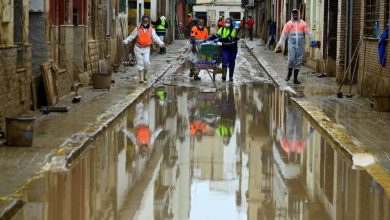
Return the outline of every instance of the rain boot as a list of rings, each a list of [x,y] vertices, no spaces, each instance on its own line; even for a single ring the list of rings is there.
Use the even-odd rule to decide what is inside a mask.
[[[147,76],[148,70],[146,69],[144,69],[143,74],[143,82],[147,82]]]
[[[294,69],[294,82],[293,80],[294,84],[301,84],[300,80],[299,82],[298,79],[299,69]]]
[[[195,74],[195,69],[196,68],[192,67],[191,66],[190,71],[189,77],[193,77]]]
[[[222,70],[222,80],[225,81],[226,81],[227,67],[223,67]]]
[[[292,75],[293,69],[291,68],[288,69],[288,74],[286,78],[285,77],[285,81],[289,81]]]
[[[143,70],[139,70],[139,83],[143,83],[144,81],[144,77],[143,73],[144,71]]]
[[[229,68],[229,81],[233,81],[234,68]]]
[[[160,50],[161,55],[162,54],[166,54],[166,48],[165,47],[161,48],[162,50],[163,51]]]
[[[194,75],[194,80],[197,81],[198,81],[202,79],[198,76],[199,74],[199,72],[196,72]]]

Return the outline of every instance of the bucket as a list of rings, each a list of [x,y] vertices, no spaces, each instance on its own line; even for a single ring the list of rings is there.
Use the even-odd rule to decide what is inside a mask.
[[[390,96],[380,95],[375,95],[375,94],[372,96],[373,100],[373,109],[376,111],[385,112],[389,112],[390,110]]]
[[[32,145],[33,137],[33,126],[35,118],[34,117],[26,116],[20,116],[16,117],[5,117],[6,121],[6,145],[13,146],[30,146]]]
[[[93,74],[92,76],[92,80],[93,86],[95,89],[110,89],[111,85],[111,74]]]

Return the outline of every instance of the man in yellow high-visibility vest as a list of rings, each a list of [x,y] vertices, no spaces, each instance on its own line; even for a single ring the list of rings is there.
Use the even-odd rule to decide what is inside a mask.
[[[160,16],[160,17],[157,21],[152,23],[155,27],[156,32],[160,39],[164,42],[165,37],[166,33],[166,29],[168,28],[168,23],[166,18],[164,17],[166,16]],[[160,50],[159,54],[165,54],[166,52],[166,48],[160,48]]]

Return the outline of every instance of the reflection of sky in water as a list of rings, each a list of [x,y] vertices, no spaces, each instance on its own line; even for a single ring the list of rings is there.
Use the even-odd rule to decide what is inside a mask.
[[[191,189],[191,210],[189,219],[194,220],[201,220],[229,219],[247,219],[246,211],[240,212],[237,211],[235,190],[227,191],[220,191],[212,190],[210,181],[203,181],[201,182],[193,182]],[[238,181],[234,181],[230,183],[236,188],[238,188]]]
[[[228,145],[223,147],[223,162],[224,180],[218,181],[200,180],[197,178],[202,176],[202,169],[194,167],[191,189],[191,204],[190,219],[196,220],[219,219],[247,219],[247,205],[245,196],[245,192],[248,187],[247,178],[243,178],[242,184],[240,186],[236,168],[236,161],[239,160],[237,152],[237,144],[236,146],[237,133],[240,129],[240,122],[238,118],[235,122],[235,131]],[[236,196],[240,196],[242,203],[240,207],[237,207],[236,200]],[[244,165],[243,176],[248,176],[248,170]],[[247,164],[247,156],[244,155],[242,163]],[[239,187],[242,187],[240,195],[236,195],[236,192],[239,191]],[[216,138],[220,138],[222,137],[214,136]]]

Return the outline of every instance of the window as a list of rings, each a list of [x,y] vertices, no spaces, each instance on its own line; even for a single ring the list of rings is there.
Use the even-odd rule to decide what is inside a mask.
[[[119,11],[121,13],[126,13],[126,0],[120,0]]]
[[[366,36],[373,37],[378,37],[379,35],[379,27],[380,9],[379,0],[366,0],[365,3],[365,18],[364,31]]]
[[[230,12],[229,15],[233,20],[241,20],[241,13],[239,12]]]
[[[224,18],[224,11],[219,11],[219,16],[223,16]]]

